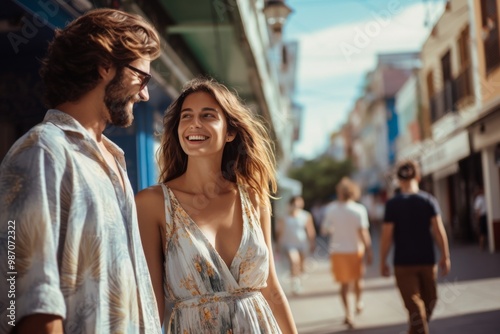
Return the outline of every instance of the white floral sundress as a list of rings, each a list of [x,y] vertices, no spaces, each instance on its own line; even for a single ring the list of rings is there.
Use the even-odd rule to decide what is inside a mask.
[[[165,261],[164,292],[168,301],[174,304],[174,306],[167,329],[170,334],[212,334],[216,333],[227,334],[254,334],[258,333],[277,334],[281,332],[267,302],[260,291],[266,284],[269,268],[269,256],[260,224],[244,186],[238,185],[243,215],[243,228],[242,239],[238,250],[229,268],[196,224],[181,206],[171,189],[162,183],[165,202],[166,222],[166,243],[164,251]]]

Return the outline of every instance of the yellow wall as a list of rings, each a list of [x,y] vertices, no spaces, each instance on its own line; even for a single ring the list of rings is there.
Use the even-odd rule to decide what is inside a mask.
[[[452,76],[455,77],[459,75],[460,68],[459,64],[459,60],[458,40],[462,31],[469,25],[469,17],[468,0],[452,0],[450,9],[445,11],[434,27],[433,31],[424,44],[421,52],[422,68],[419,74],[419,78],[421,85],[422,122],[424,138],[428,138],[431,134],[430,125],[431,127],[429,99],[430,98],[427,83],[427,76],[432,70],[432,79],[435,94],[443,89],[443,82],[441,66],[441,58],[445,55],[447,51],[451,51],[451,58]]]
[[[486,74],[485,55],[484,45],[482,42],[482,30],[481,9],[480,0],[474,0],[475,34],[474,38],[477,50],[478,60],[478,69],[480,84],[482,105],[486,105],[500,95],[500,66],[496,68],[492,73]],[[500,3],[497,3],[497,14],[500,19]],[[497,29],[500,29],[497,24]]]
[[[469,14],[467,8],[467,0],[456,0],[451,2],[451,9],[443,13],[443,15],[436,24],[434,28],[435,34],[431,34],[423,46],[421,55],[422,59],[422,65],[421,78],[423,83],[424,105],[428,106],[427,75],[431,69],[433,72],[435,92],[441,91],[443,84],[441,65],[441,59],[447,51],[451,51],[452,74],[455,78],[459,73],[459,59],[458,40],[462,31],[469,23]]]

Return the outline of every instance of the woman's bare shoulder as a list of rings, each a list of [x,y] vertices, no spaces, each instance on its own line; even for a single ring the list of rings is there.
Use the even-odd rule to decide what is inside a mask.
[[[163,190],[161,186],[162,185],[157,184],[144,189],[138,192],[135,196],[136,202],[146,202],[158,200],[163,200],[164,195],[163,194]]]
[[[135,197],[135,200],[139,217],[148,219],[160,220],[164,213],[164,199],[163,190],[161,185],[154,185],[144,189],[137,193]]]

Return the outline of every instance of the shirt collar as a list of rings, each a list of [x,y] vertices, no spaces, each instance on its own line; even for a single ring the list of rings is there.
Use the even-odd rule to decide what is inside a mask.
[[[49,122],[60,128],[62,130],[66,132],[71,132],[76,133],[80,135],[87,140],[95,143],[95,140],[91,137],[86,129],[74,118],[70,115],[66,113],[56,109],[49,109],[46,114],[44,118],[43,122]],[[124,153],[122,149],[102,134],[105,145],[113,151],[112,154],[120,156],[124,156]]]

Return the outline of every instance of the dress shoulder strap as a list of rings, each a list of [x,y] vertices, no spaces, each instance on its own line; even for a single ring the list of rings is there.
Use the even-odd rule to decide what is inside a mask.
[[[164,199],[165,217],[166,225],[166,232],[168,239],[171,235],[173,230],[173,212],[170,194],[169,193],[169,188],[163,183],[159,184],[161,185],[163,191]]]
[[[250,221],[260,226],[260,222],[259,217],[258,217],[256,208],[255,208],[253,203],[251,200],[246,186],[242,185],[243,184],[238,184],[238,188],[241,195],[240,197],[243,202],[243,207],[244,207]]]

